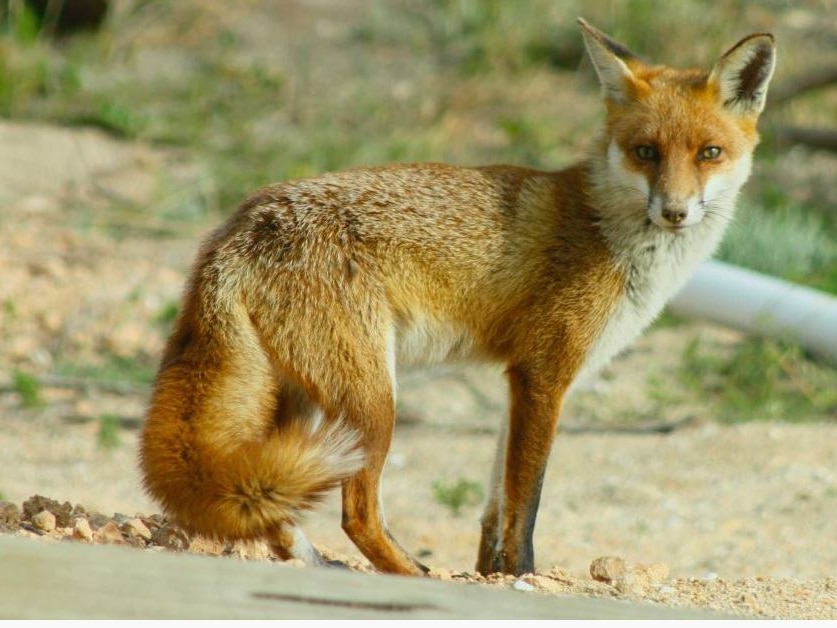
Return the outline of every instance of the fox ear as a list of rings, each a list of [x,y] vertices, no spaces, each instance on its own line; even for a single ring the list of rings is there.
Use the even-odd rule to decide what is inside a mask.
[[[632,82],[634,76],[627,64],[629,60],[639,60],[631,51],[588,23],[582,18],[578,18],[578,23],[581,29],[587,51],[595,69],[603,90],[604,97],[615,102],[624,102],[629,99],[628,85]]]
[[[740,115],[757,115],[764,109],[768,85],[774,72],[776,55],[773,35],[763,33],[747,36],[723,55],[711,72],[709,81],[717,84],[724,107]]]

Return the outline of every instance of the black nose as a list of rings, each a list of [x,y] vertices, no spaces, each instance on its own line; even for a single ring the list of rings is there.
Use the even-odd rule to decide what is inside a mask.
[[[662,210],[662,217],[672,224],[679,224],[687,217],[688,213],[685,208],[667,207]]]

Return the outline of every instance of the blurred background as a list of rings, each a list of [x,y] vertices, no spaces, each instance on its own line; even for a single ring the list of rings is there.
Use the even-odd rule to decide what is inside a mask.
[[[270,182],[359,165],[424,160],[470,164],[504,162],[550,169],[582,157],[602,119],[595,75],[585,58],[575,19],[580,14],[650,60],[676,65],[709,64],[742,36],[758,30],[776,33],[780,61],[771,89],[754,176],[746,188],[736,222],[718,258],[834,293],[837,285],[837,4],[832,0],[743,2],[658,1],[342,0],[207,1],[115,0],[2,0],[0,18],[0,218],[4,278],[0,290],[1,366],[22,383],[28,375],[65,374],[145,382],[151,378],[168,325],[175,315],[183,277],[201,235],[224,218],[251,191]],[[824,374],[789,342],[747,339],[722,356],[694,342],[684,347],[678,386],[706,388],[718,374],[712,393],[735,405],[725,387],[746,390],[745,406],[788,392],[788,399],[751,410],[791,420],[811,413],[834,418],[837,393],[832,372]],[[741,418],[748,408],[718,407],[719,416]],[[680,324],[674,317],[663,317],[659,327]],[[669,378],[661,396],[675,394]],[[730,386],[730,376],[753,380]]]
[[[0,497],[18,500],[37,490],[68,490],[98,498],[85,487],[93,471],[78,460],[115,461],[133,474],[133,447],[157,361],[200,239],[254,189],[271,182],[360,165],[429,160],[460,164],[509,163],[554,170],[583,157],[604,115],[594,74],[574,20],[582,16],[652,62],[709,68],[723,52],[748,33],[768,30],[777,36],[780,62],[771,88],[753,175],[718,258],[837,295],[837,2],[830,0],[699,1],[637,0],[239,0],[0,0],[0,438],[8,455],[0,464]],[[720,424],[762,421],[837,423],[837,371],[831,363],[813,358],[791,337],[766,339],[665,313],[643,340],[568,404],[562,430],[672,430],[695,420]],[[505,407],[500,372],[469,368],[406,375],[398,406],[403,425],[455,425],[492,435]],[[438,503],[478,502],[487,467],[431,489]],[[135,499],[135,480],[118,503]]]

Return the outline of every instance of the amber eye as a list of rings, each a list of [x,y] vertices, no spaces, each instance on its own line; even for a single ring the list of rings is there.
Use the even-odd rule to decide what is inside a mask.
[[[635,153],[640,160],[647,161],[655,161],[659,160],[659,153],[655,147],[648,145],[640,145],[635,148]]]
[[[700,159],[706,161],[711,161],[715,160],[719,158],[722,152],[721,148],[717,146],[709,146],[702,149],[700,153]]]

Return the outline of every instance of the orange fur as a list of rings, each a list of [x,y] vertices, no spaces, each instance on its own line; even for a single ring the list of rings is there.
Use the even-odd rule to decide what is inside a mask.
[[[728,217],[694,220],[684,203],[710,189],[719,176],[731,180],[729,191],[715,182],[711,207],[728,210],[748,171],[749,155],[755,145],[756,91],[736,93],[730,74],[749,72],[752,86],[765,87],[766,36],[731,51],[714,74],[647,67],[606,36],[582,22],[587,44],[605,89],[608,116],[604,135],[587,161],[558,172],[544,172],[509,166],[467,168],[435,164],[413,164],[353,170],[269,186],[250,198],[203,244],[160,369],[141,443],[141,465],[147,489],[177,521],[192,531],[225,539],[267,539],[281,556],[320,560],[297,528],[300,512],[310,508],[331,488],[343,485],[343,529],[379,570],[418,575],[425,569],[390,537],[380,507],[379,483],[394,425],[396,366],[469,359],[505,362],[511,393],[510,418],[499,445],[492,492],[485,514],[477,568],[519,573],[535,568],[531,540],[543,474],[565,393],[579,374],[594,371],[647,324],[695,265],[715,247]],[[637,158],[637,143],[653,145],[660,155],[653,161]],[[722,157],[700,160],[707,144],[723,143]]]

